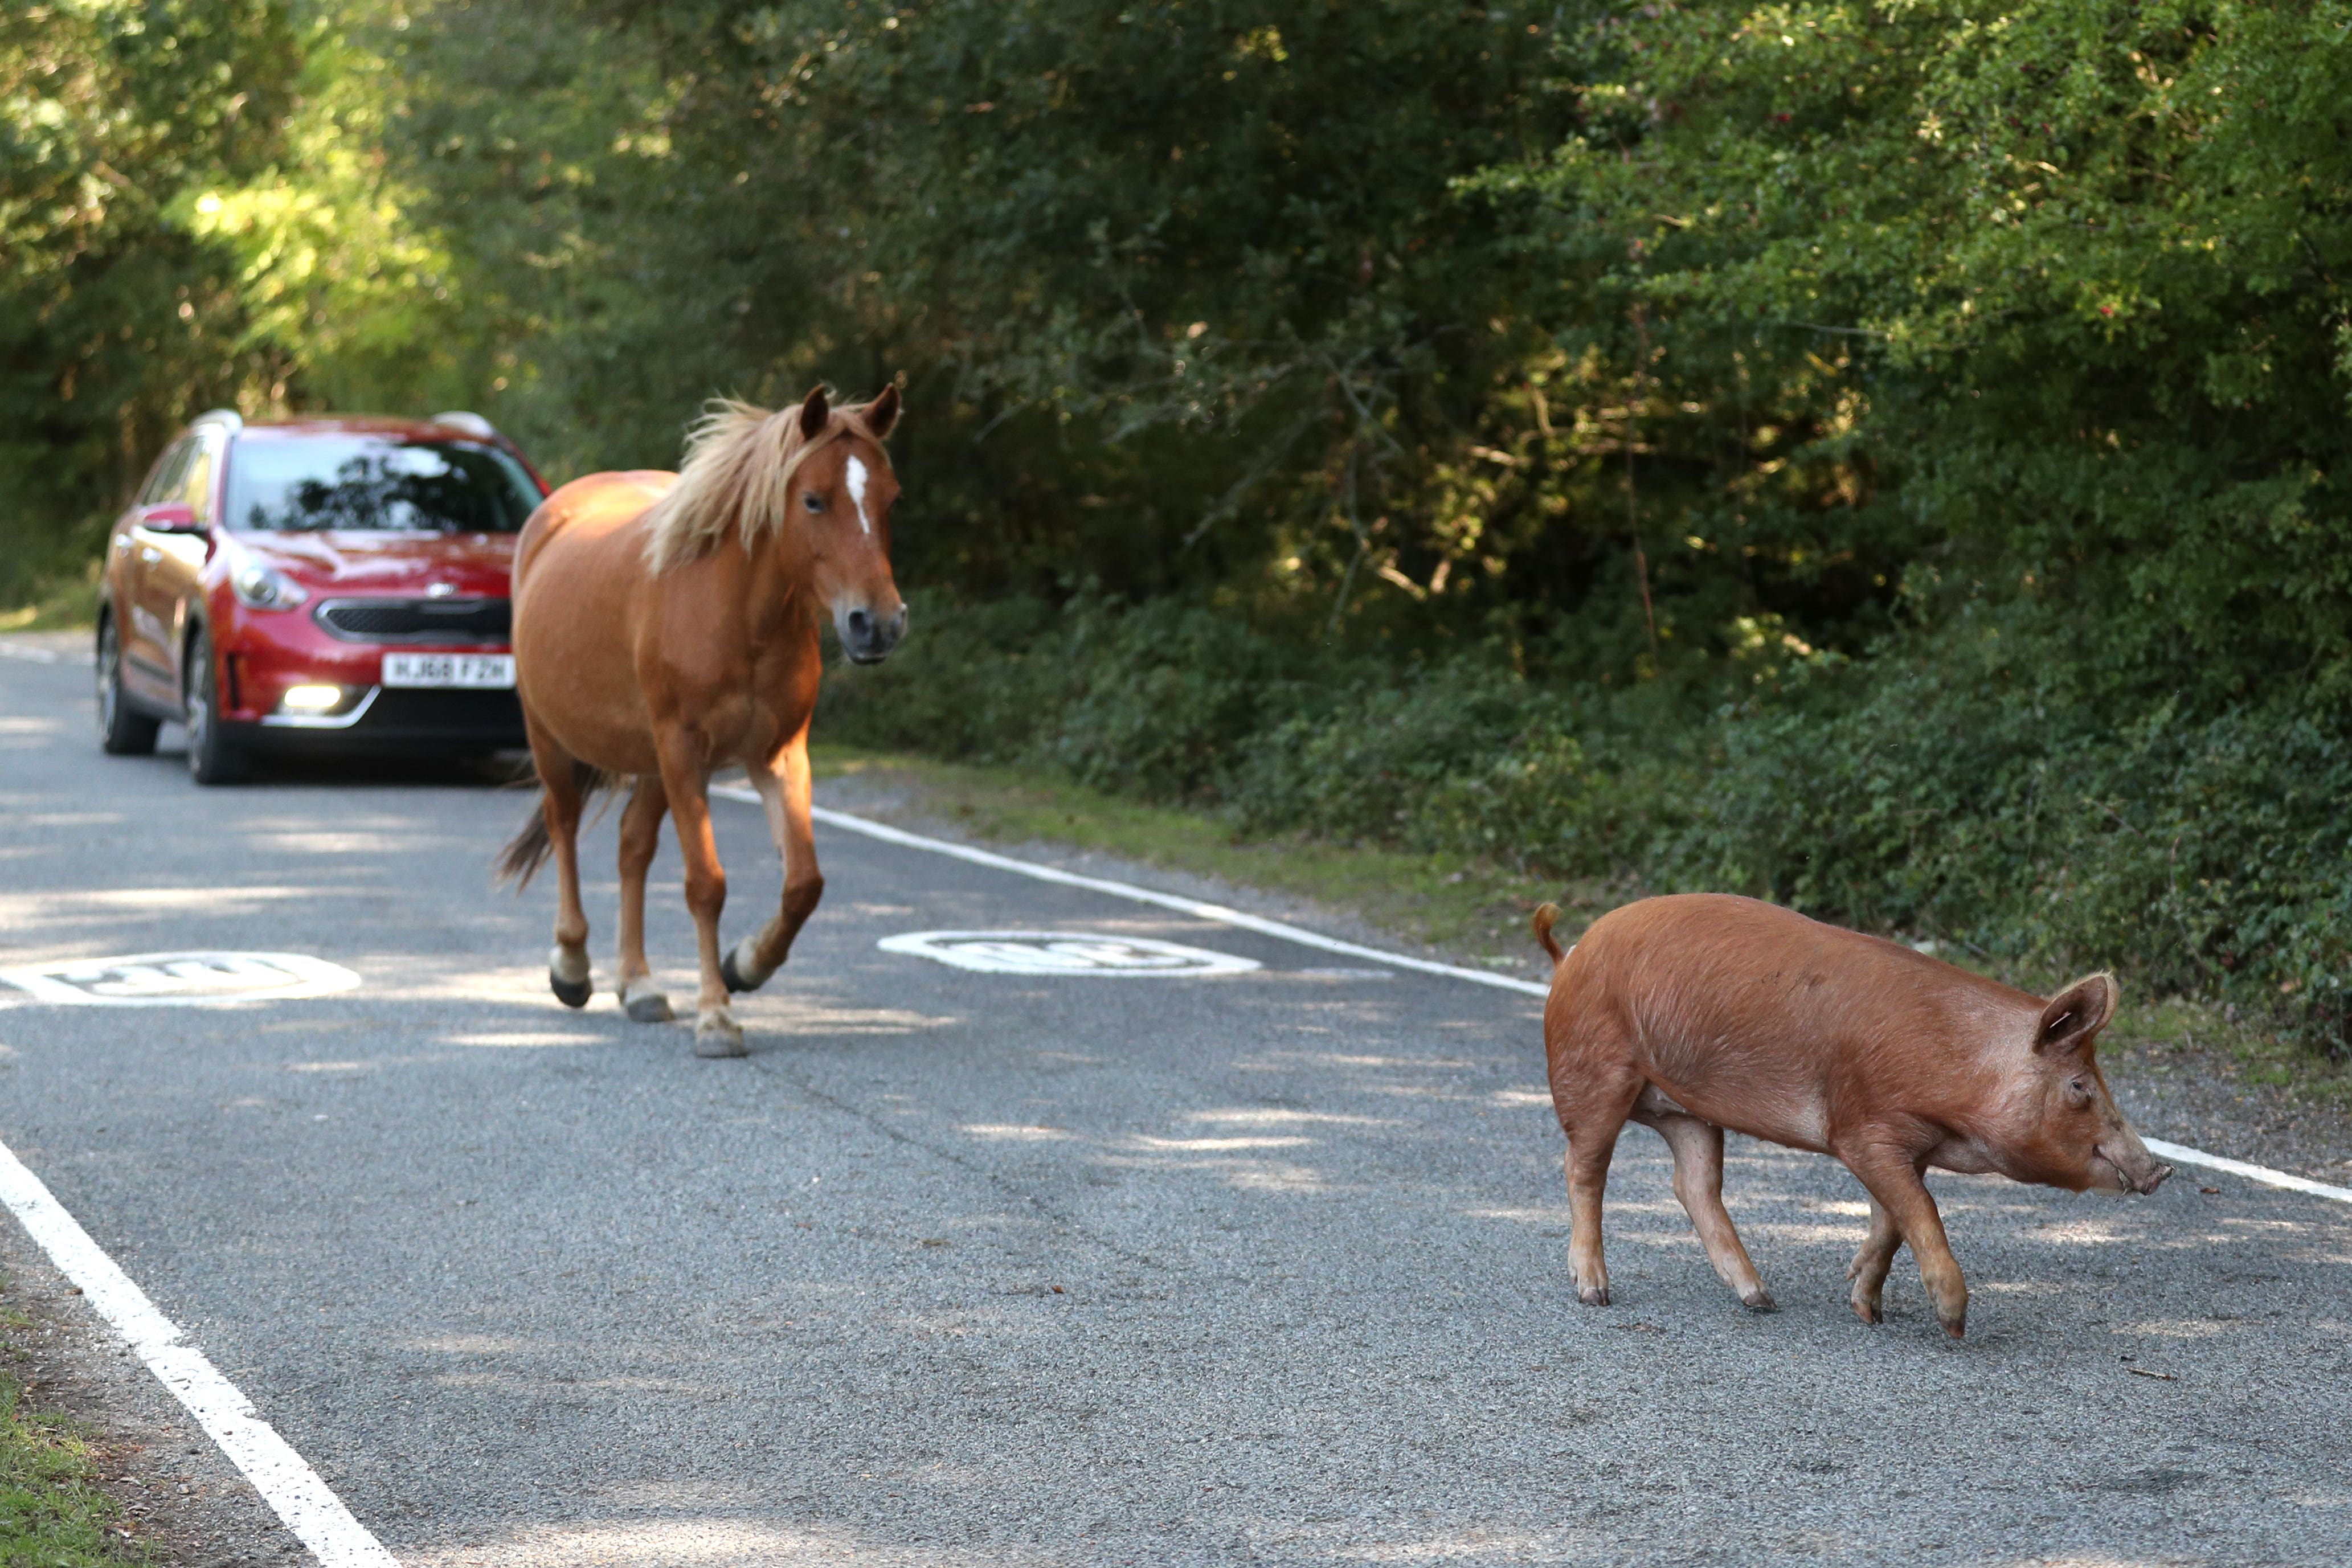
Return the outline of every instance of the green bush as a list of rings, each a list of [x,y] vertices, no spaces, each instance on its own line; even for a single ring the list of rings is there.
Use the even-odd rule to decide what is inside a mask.
[[[2063,624],[2017,612],[1969,614],[1853,662],[1817,655],[1722,704],[1654,685],[1617,693],[1523,678],[1499,647],[1398,665],[1381,678],[1203,604],[1161,599],[1130,610],[1083,596],[1058,612],[1035,601],[919,612],[923,631],[886,669],[837,674],[818,722],[826,738],[1044,768],[1108,790],[1223,810],[1239,828],[1468,856],[1565,877],[1614,877],[1654,890],[1724,890],[1766,897],[1846,925],[1951,943],[2016,972],[2116,968],[2147,991],[2228,998],[2260,1009],[2334,1051],[2347,1046],[2342,980],[2352,914],[2352,734],[2331,710],[2294,692],[2194,716],[2159,683],[2132,694],[2097,685]]]

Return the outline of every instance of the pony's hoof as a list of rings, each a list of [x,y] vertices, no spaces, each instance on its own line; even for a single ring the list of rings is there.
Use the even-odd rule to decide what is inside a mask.
[[[756,967],[756,937],[748,936],[724,953],[719,967],[722,981],[730,994],[740,994],[757,990],[772,976],[773,969],[762,971]]]
[[[579,1009],[586,1006],[593,994],[593,973],[584,951],[570,951],[560,942],[550,950],[549,966],[551,989],[560,1001],[569,1008]]]
[[[675,1015],[668,998],[662,993],[646,993],[625,998],[625,1012],[632,1021],[642,1024],[657,1024],[673,1021]]]
[[[1770,1313],[1777,1311],[1777,1302],[1768,1290],[1759,1285],[1756,1289],[1741,1297],[1742,1305],[1750,1312],[1760,1314]]]
[[[730,1019],[721,1016],[703,1019],[696,1027],[695,1055],[706,1059],[722,1059],[740,1058],[748,1055],[740,1028]]]

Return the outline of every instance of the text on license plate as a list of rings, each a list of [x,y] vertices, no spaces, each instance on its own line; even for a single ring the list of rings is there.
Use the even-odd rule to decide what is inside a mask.
[[[511,688],[516,685],[512,654],[414,653],[386,653],[383,659],[382,685],[388,687],[425,687],[489,689]]]

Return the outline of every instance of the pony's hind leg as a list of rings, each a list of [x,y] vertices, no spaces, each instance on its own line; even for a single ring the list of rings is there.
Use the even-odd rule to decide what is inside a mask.
[[[567,1008],[583,1008],[593,994],[592,969],[586,947],[589,927],[580,895],[577,857],[577,834],[588,788],[595,779],[594,773],[572,758],[534,725],[529,731],[535,766],[542,785],[542,809],[559,878],[559,905],[550,961],[550,988]]]
[[[729,951],[722,964],[722,976],[731,991],[758,989],[786,959],[794,938],[820,901],[824,884],[814,853],[811,819],[812,784],[803,729],[766,768],[751,768],[750,777],[761,794],[773,838],[785,871],[780,911],[755,936],[749,936]]]
[[[696,1055],[713,1059],[746,1055],[741,1031],[729,1007],[729,989],[722,974],[719,925],[726,894],[726,877],[717,853],[707,798],[707,779],[698,760],[689,755],[685,736],[673,732],[661,745],[662,781],[682,852],[686,899],[697,928],[700,976],[696,1031]]]
[[[1685,1113],[1653,1112],[1638,1105],[1634,1115],[1656,1130],[1668,1144],[1674,1155],[1673,1186],[1717,1275],[1750,1311],[1772,1312],[1776,1305],[1743,1246],[1722,1200],[1723,1129]]]
[[[668,998],[653,986],[644,945],[644,915],[647,870],[657,851],[660,827],[668,806],[659,778],[638,778],[620,821],[618,863],[620,884],[618,984],[624,1009],[632,1020],[642,1023],[667,1023],[674,1017]]]

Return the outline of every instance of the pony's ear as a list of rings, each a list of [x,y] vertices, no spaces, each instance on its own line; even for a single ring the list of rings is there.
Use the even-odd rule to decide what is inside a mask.
[[[900,393],[895,382],[886,387],[863,411],[862,418],[872,436],[877,441],[884,440],[894,427],[901,410]]]
[[[800,430],[804,439],[814,440],[825,429],[830,419],[831,413],[825,387],[821,383],[811,390],[801,406],[799,420]]]

